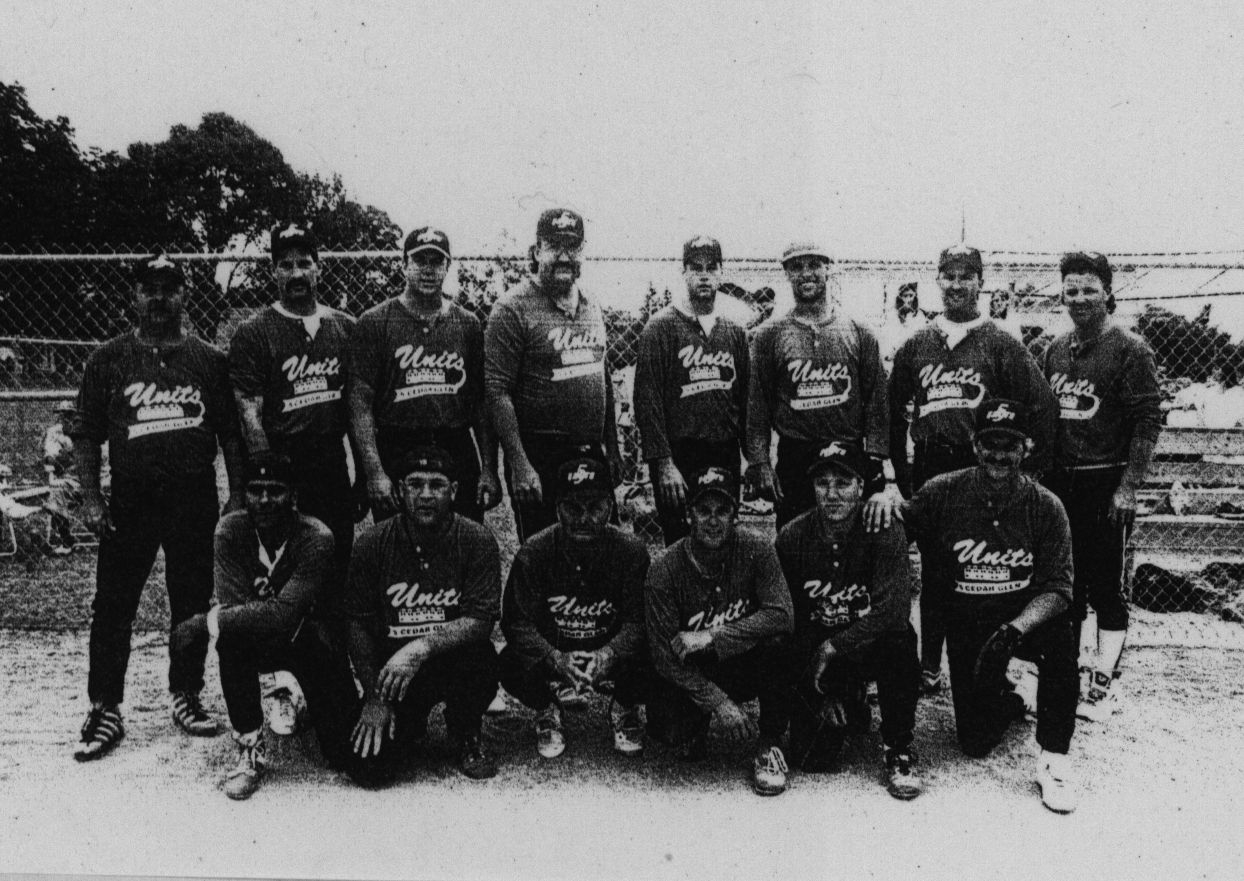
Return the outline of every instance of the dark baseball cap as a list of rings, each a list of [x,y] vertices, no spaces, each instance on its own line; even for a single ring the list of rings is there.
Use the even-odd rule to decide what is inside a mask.
[[[687,504],[692,505],[702,497],[711,493],[717,493],[727,498],[737,506],[739,490],[737,480],[729,470],[716,466],[708,466],[693,473],[688,483],[688,495]]]
[[[397,458],[390,476],[392,480],[400,481],[410,474],[417,471],[441,473],[451,481],[456,480],[456,467],[453,458],[443,449],[437,446],[426,445],[413,447]]]
[[[277,483],[289,486],[293,484],[293,471],[291,463],[288,457],[282,454],[269,451],[262,451],[254,454],[248,459],[244,473],[246,486],[256,483]]]
[[[957,264],[964,265],[983,278],[983,262],[981,254],[977,248],[962,243],[947,247],[940,252],[937,269],[939,273],[949,266]]]
[[[821,258],[826,264],[830,264],[834,261],[827,250],[815,242],[804,241],[791,243],[784,251],[779,261],[784,265],[789,261],[798,257],[807,256],[815,256]]]
[[[685,243],[683,247],[683,255],[682,260],[684,265],[696,255],[701,255],[715,261],[720,265],[723,259],[721,245],[715,238],[704,236],[696,236]]]
[[[311,254],[314,259],[318,261],[318,243],[315,235],[309,224],[291,221],[285,224],[279,224],[273,227],[270,233],[270,251],[273,261],[279,260],[284,252],[293,248],[299,248]]]
[[[839,441],[830,441],[819,449],[807,470],[808,477],[812,478],[831,467],[864,481],[868,480],[872,470],[869,466],[869,460],[860,447],[852,443]]]
[[[575,494],[594,495],[612,495],[612,485],[607,468],[597,460],[589,458],[577,458],[564,463],[560,466],[557,473],[555,495],[559,499]]]
[[[406,237],[403,247],[403,256],[407,257],[411,254],[426,250],[434,250],[439,252],[448,260],[452,259],[449,240],[444,232],[429,226],[424,226],[411,231]]]
[[[1060,275],[1064,280],[1068,274],[1091,274],[1097,276],[1101,281],[1105,292],[1110,293],[1112,288],[1113,273],[1112,268],[1106,256],[1098,252],[1072,251],[1062,255],[1059,267]]]
[[[143,258],[136,263],[133,268],[133,278],[136,283],[145,283],[160,279],[166,279],[181,285],[185,283],[185,276],[183,270],[164,253],[158,253]]]
[[[1003,433],[1025,440],[1030,438],[1027,407],[1022,402],[1000,398],[992,398],[984,401],[976,410],[975,429],[977,437],[989,433]]]
[[[561,208],[547,209],[540,215],[536,232],[537,238],[562,244],[580,245],[584,240],[585,236],[583,218],[573,210]]]

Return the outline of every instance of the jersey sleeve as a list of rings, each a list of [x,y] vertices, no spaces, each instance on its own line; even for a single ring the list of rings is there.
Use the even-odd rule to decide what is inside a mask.
[[[644,459],[650,461],[670,456],[670,447],[665,422],[664,391],[668,379],[665,374],[665,348],[658,326],[651,320],[641,333],[639,339],[639,350],[634,382],[634,406],[635,418],[641,437]]]
[[[381,330],[381,322],[375,313],[368,311],[356,322],[350,335],[347,381],[352,382],[360,381],[373,390],[380,386]]]
[[[621,629],[608,644],[618,658],[632,657],[638,654],[644,642],[644,621],[643,598],[644,586],[650,566],[650,560],[646,547],[639,542],[622,546],[621,603]]]
[[[650,568],[644,591],[645,624],[651,658],[657,674],[681,690],[703,711],[710,712],[729,699],[727,694],[694,665],[680,662],[669,643],[679,631],[679,621],[676,588],[673,582],[668,558],[673,552],[667,551],[666,557]]]
[[[761,327],[753,339],[750,355],[750,374],[747,403],[745,457],[750,464],[766,464],[770,463],[771,429],[777,379],[772,365],[774,325],[768,324]]]
[[[721,626],[714,634],[713,646],[719,658],[724,660],[751,650],[765,638],[793,632],[793,606],[790,591],[773,546],[767,542],[758,542],[752,549],[748,564],[754,584],[757,608],[749,615]]]
[[[520,549],[513,562],[506,583],[502,606],[501,627],[508,647],[513,649],[525,669],[530,669],[548,660],[556,649],[540,631],[539,623],[542,617],[542,609],[539,592],[541,580],[538,572],[533,571],[532,559],[526,549]]]
[[[1053,494],[1036,485],[1034,489],[1038,495],[1037,525],[1039,538],[1035,543],[1036,550],[1032,580],[1032,586],[1035,593],[1055,593],[1064,597],[1070,605],[1072,598],[1072,588],[1074,575],[1069,521],[1063,506]]]
[[[857,323],[860,342],[860,364],[861,402],[864,411],[863,444],[866,453],[887,458],[891,451],[890,422],[887,381],[877,339],[867,328]]]
[[[1119,397],[1125,415],[1132,428],[1132,435],[1154,442],[1158,440],[1164,421],[1164,416],[1161,408],[1162,394],[1158,383],[1156,363],[1152,349],[1144,341],[1137,341],[1137,345],[1131,348],[1129,356],[1121,367]]]
[[[839,651],[845,654],[857,653],[869,647],[877,638],[886,633],[905,630],[911,616],[911,567],[902,530],[896,525],[875,534],[876,540],[872,544],[872,574],[869,590],[870,613],[858,619],[831,637],[831,644]]]
[[[85,440],[98,445],[106,441],[108,428],[107,391],[108,362],[104,348],[92,353],[85,365],[82,382],[77,396],[75,413],[69,433],[72,438]]]
[[[499,301],[494,306],[485,331],[485,386],[488,397],[504,394],[512,395],[517,386],[522,364],[523,342],[523,331],[521,319],[515,308],[503,301]]]
[[[379,527],[374,525],[356,538],[349,563],[344,606],[346,615],[351,618],[376,620],[381,612],[375,600],[375,592],[379,582]]]
[[[263,356],[263,343],[254,319],[241,324],[234,335],[229,348],[228,357],[230,382],[233,389],[242,395],[248,397],[261,396],[265,389],[266,375],[262,364]]]
[[[209,391],[212,401],[209,411],[212,415],[212,424],[218,441],[222,444],[230,440],[241,440],[241,431],[236,402],[229,381],[229,366],[225,354],[214,347],[209,347],[210,380]]]
[[[500,556],[496,540],[486,527],[479,526],[468,533],[463,548],[465,568],[460,605],[460,615],[493,624],[500,618],[501,596]],[[464,522],[475,526],[473,520]]]
[[[463,390],[463,399],[468,415],[468,419],[476,419],[484,404],[484,336],[483,329],[478,319],[468,313],[461,316],[466,326],[464,334],[466,345],[466,380]]]

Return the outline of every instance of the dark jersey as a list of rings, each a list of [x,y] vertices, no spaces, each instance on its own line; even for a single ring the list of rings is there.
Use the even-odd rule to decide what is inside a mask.
[[[433,429],[470,427],[477,418],[483,399],[484,335],[478,319],[457,304],[449,303],[430,321],[415,315],[395,297],[367,310],[359,319],[354,333],[350,365],[351,377],[365,381],[374,391],[373,410],[377,427]]]
[[[1141,437],[1156,442],[1162,426],[1161,396],[1153,352],[1142,339],[1112,323],[1095,339],[1083,344],[1077,343],[1074,332],[1061,335],[1047,348],[1043,362],[1043,370],[1058,401],[1060,415],[1056,448],[1056,462],[1065,467],[1092,465],[1127,465],[1132,437]]]
[[[229,384],[227,359],[221,351],[193,336],[174,346],[161,348],[140,342],[132,332],[105,343],[88,357],[77,401],[77,411],[71,437],[97,444],[108,442],[113,482],[155,486],[180,483],[212,471],[219,439],[239,437],[236,409]]]
[[[310,336],[301,319],[286,316],[270,305],[240,325],[234,335],[229,348],[230,379],[235,390],[246,397],[262,397],[262,427],[269,440],[313,436],[339,439],[346,432],[347,418],[343,393],[353,318],[337,310],[320,306],[319,327],[314,337]]]
[[[698,320],[670,306],[653,315],[641,333],[634,387],[635,418],[642,438],[644,459],[651,460],[668,457],[671,442],[690,439],[713,443],[741,441],[748,389],[749,353],[744,329],[719,315],[710,334],[705,334]]]
[[[772,428],[783,438],[811,442],[837,440],[857,443],[872,455],[887,456],[890,445],[886,382],[877,339],[867,328],[852,319],[838,316],[814,326],[789,315],[764,323],[756,333],[752,343],[751,386],[748,397],[747,458],[750,463],[768,463]]]
[[[520,548],[511,567],[505,591],[501,624],[506,640],[529,667],[546,659],[553,651],[593,651],[609,643],[619,657],[632,656],[643,642],[643,587],[649,566],[649,556],[645,543],[613,526],[606,526],[603,538],[589,549],[576,548],[558,523],[535,534]]]
[[[577,312],[572,316],[563,311],[529,279],[503,296],[494,306],[486,327],[485,378],[489,396],[505,392],[512,398],[521,432],[565,432],[572,443],[599,443],[604,435],[606,392],[606,335],[601,310],[597,304],[581,292]]]

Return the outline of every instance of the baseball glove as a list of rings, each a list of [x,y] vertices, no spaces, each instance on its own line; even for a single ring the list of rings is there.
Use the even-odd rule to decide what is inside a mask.
[[[1009,685],[1006,675],[1008,665],[1022,637],[1020,631],[1010,624],[1004,624],[991,634],[979,652],[974,671],[974,689],[979,697],[995,699],[1005,691],[1009,690]]]

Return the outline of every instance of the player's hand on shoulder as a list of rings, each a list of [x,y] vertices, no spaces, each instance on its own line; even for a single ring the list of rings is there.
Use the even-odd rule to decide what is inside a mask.
[[[876,532],[890,527],[895,519],[901,520],[903,499],[897,488],[894,484],[887,484],[884,489],[872,495],[866,502],[864,508],[864,519],[866,530],[870,532]]]
[[[367,495],[374,519],[377,523],[396,513],[398,507],[395,487],[386,473],[382,471],[368,477],[366,483]]]

